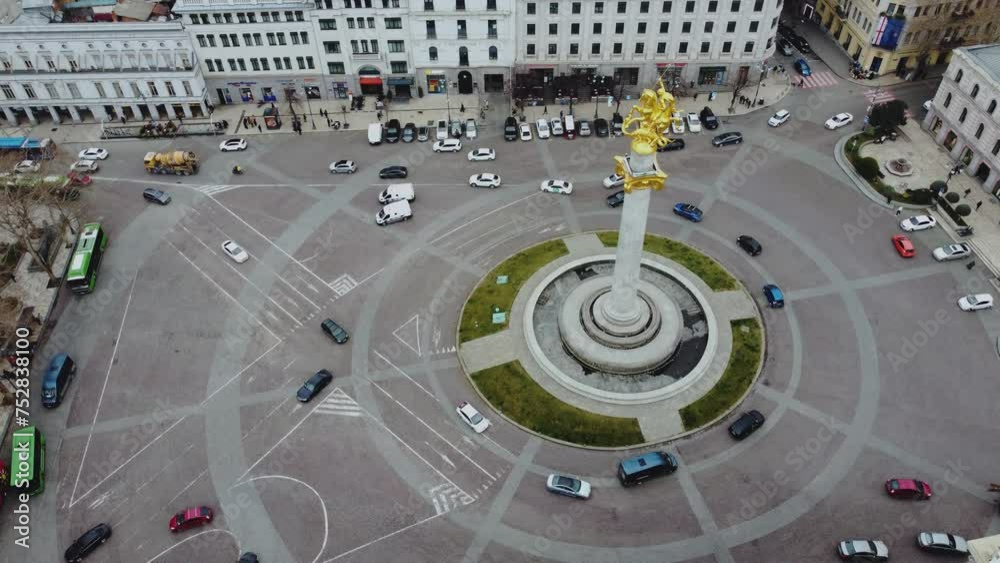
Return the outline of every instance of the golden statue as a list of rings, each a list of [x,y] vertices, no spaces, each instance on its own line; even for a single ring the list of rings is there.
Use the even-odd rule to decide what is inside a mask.
[[[657,148],[665,146],[670,140],[666,135],[676,108],[675,99],[665,88],[661,78],[657,90],[645,89],[639,99],[623,120],[623,133],[631,139],[631,153],[641,157],[648,157],[655,154]],[[624,192],[629,193],[633,190],[646,189],[661,190],[667,177],[654,163],[653,170],[642,174],[634,175],[625,157],[616,156],[616,173],[624,177],[625,181]]]

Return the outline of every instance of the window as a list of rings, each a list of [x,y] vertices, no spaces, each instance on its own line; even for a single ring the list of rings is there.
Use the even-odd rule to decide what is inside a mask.
[[[548,27],[548,31],[549,35],[557,35],[558,33],[558,24],[552,23],[550,23]]]
[[[751,21],[749,24],[749,31],[750,33],[754,33],[758,31],[759,21]]]
[[[455,0],[455,9],[458,10],[465,10],[466,8],[465,4],[465,0]]]
[[[718,5],[718,1],[716,0],[711,0],[708,4],[708,11],[709,13],[713,13],[717,12]]]
[[[256,23],[256,14],[252,13],[247,13],[247,18],[249,23]]]
[[[571,35],[579,35],[580,33],[580,24],[578,23],[572,23],[571,26]]]
[[[992,154],[995,156],[1000,155],[1000,140],[998,140],[994,145],[992,150]]]
[[[260,61],[261,67],[263,71],[268,71],[270,70],[270,66],[268,60],[265,58],[261,58]]]
[[[732,43],[731,41],[727,41],[723,43],[722,53],[726,54],[731,53],[732,49]]]
[[[604,12],[604,2],[598,1],[599,2],[595,2],[594,9],[594,13],[597,14],[603,14]]]
[[[215,67],[212,59],[206,59],[206,65],[209,72],[215,72]]]
[[[581,2],[573,2],[571,6],[571,13],[574,14],[580,14],[581,12],[582,6]]]
[[[647,26],[646,22],[639,22],[637,28],[637,33],[640,34],[645,34],[646,32],[646,26]]]
[[[213,17],[214,23],[220,24],[223,23],[222,20],[221,14],[213,14]]]
[[[246,18],[245,13],[238,13],[237,15],[237,19],[238,23],[246,23]]]
[[[273,33],[267,33],[267,37],[268,45],[273,46],[274,46],[278,43],[276,43],[275,34]]]
[[[255,58],[251,58],[250,60],[251,66],[254,71],[260,71],[259,59]]]
[[[532,36],[535,35],[535,24],[531,23],[528,23],[526,27],[526,35]]]
[[[764,0],[755,0],[754,8],[753,11],[756,12],[761,12],[763,8],[763,6]],[[889,11],[890,13],[892,12],[891,7]]]
[[[435,47],[430,47],[429,50],[429,60],[432,61],[437,61],[438,59],[438,49]]]
[[[995,110],[997,106],[997,102],[996,100],[992,100],[989,105],[987,111],[988,114],[992,114]]]
[[[270,23],[271,19],[270,18],[270,14],[267,12],[262,12],[261,15],[261,21],[264,23]],[[328,21],[334,21],[332,20],[325,20]],[[264,60],[266,59],[262,59],[262,63]],[[332,29],[336,29],[335,27]]]
[[[407,61],[394,61],[390,62],[391,72],[397,74],[404,74],[408,72]]]
[[[384,24],[386,29],[402,29],[402,18],[384,18]]]
[[[619,34],[619,35],[624,33],[624,22],[617,22],[615,25],[615,34]]]
[[[283,33],[279,33],[277,34],[278,44],[282,46],[286,45],[285,34]]]
[[[960,114],[959,119],[959,123],[964,123],[964,122],[967,117],[968,112],[967,108],[963,108]]]
[[[731,5],[731,12],[739,12],[740,8],[740,0],[732,0]]]
[[[591,51],[592,55],[600,55],[601,51],[601,43],[592,43],[592,47]]]
[[[172,81],[166,81],[166,85],[168,96],[176,96],[176,92],[174,87]]]
[[[667,0],[662,3],[662,6],[661,11],[664,13],[671,13],[672,9],[672,2],[671,0]]]
[[[356,25],[355,24],[355,19],[353,18],[347,18],[348,29],[355,29]],[[363,26],[363,20],[359,20],[361,23],[362,28]]]
[[[254,33],[253,36],[253,44],[256,46],[262,46],[262,35],[259,33]]]
[[[644,43],[636,43],[635,48],[635,54],[638,55],[644,54]]]
[[[99,98],[105,98],[107,97],[104,89],[103,84],[99,83],[100,82],[95,82],[94,84],[98,94]],[[210,71],[211,69],[211,60],[208,60],[209,66]]]
[[[434,4],[433,0],[424,0],[424,10],[427,11],[433,11],[434,9]]]
[[[373,17],[368,17],[367,20],[367,26],[370,30],[375,28],[375,18]]]
[[[526,6],[526,13],[529,15],[534,15],[536,12],[536,4],[533,2],[529,2]]]
[[[707,33],[711,33],[713,30],[714,26],[714,22],[710,21],[706,22],[705,21],[704,32]]]
[[[641,2],[640,3],[640,10],[639,10],[641,14],[645,14],[649,13],[650,3],[649,1],[643,1]]]
[[[695,8],[695,1],[693,0],[687,0],[685,4],[685,13],[693,13]]]
[[[293,13],[290,11],[285,11],[284,13],[285,21],[289,21],[287,22],[293,21],[294,17],[293,18]],[[277,18],[275,18],[276,20],[277,22]]]
[[[617,13],[620,14],[625,14],[627,10],[627,3],[622,1],[618,1],[620,2],[617,2]]]
[[[201,47],[207,47],[207,42],[204,35],[197,35],[196,37],[197,41]]]
[[[248,46],[252,46],[253,45],[251,33],[244,33],[243,36],[243,40],[244,44]]]
[[[488,50],[489,60],[495,61],[498,60],[498,48],[495,46],[490,46]]]
[[[614,43],[613,46],[613,54],[616,55],[621,55],[623,46],[622,43]]]
[[[232,13],[225,13],[224,16],[224,20],[226,24],[230,24],[233,23]]]
[[[571,43],[569,46],[569,54],[572,55],[579,55],[579,44],[577,43]]]
[[[726,32],[729,33],[734,33],[736,29],[736,21],[728,21],[727,24]]]
[[[980,123],[975,134],[976,139],[980,139],[984,131],[984,124]]]
[[[659,34],[660,33],[668,33],[669,31],[669,22],[660,22]]]
[[[558,8],[559,4],[556,2],[550,2],[549,5],[549,13],[550,15],[554,15],[558,14]]]
[[[293,45],[297,45],[300,44],[298,32],[291,32],[290,35],[292,42]]]
[[[488,38],[495,39],[498,37],[498,27],[497,20],[487,20],[487,26],[488,32],[487,34]]]
[[[686,21],[682,23],[682,33],[686,34],[691,32],[692,22],[688,21]]]
[[[191,14],[190,17],[190,22],[195,25],[199,24],[198,14]]]
[[[227,58],[227,62],[231,71],[236,73],[237,69],[236,60],[232,58],[228,59]]]
[[[290,70],[292,69],[290,57],[282,57],[283,62],[286,70]]]
[[[241,58],[237,60],[237,61],[240,71],[244,71],[244,73],[247,69],[244,59]]]
[[[548,55],[556,55],[557,53],[557,44],[553,43],[549,43],[551,44],[548,44]]]
[[[44,86],[46,90],[47,94],[50,99],[59,99],[59,95],[57,90],[55,84],[51,83],[45,83]]]
[[[238,39],[238,35],[234,33],[229,35],[230,39],[230,41],[233,47],[239,47],[240,45]]]
[[[276,71],[277,70],[282,70],[282,62],[280,57],[274,57],[273,59]]]
[[[949,107],[952,99],[952,94],[948,93],[944,102],[944,107],[947,108]]]
[[[487,0],[487,4],[486,9],[489,11],[497,11],[496,0]]]
[[[68,82],[67,87],[71,98],[81,98],[80,92],[76,84],[72,82]]]
[[[426,27],[427,39],[436,39],[436,29],[435,22],[432,20],[426,22]]]
[[[678,53],[681,54],[686,54],[688,49],[688,43],[686,42],[680,42],[678,48]]]
[[[405,52],[404,40],[389,40],[388,43],[388,51],[391,53],[400,53]]]
[[[328,70],[329,74],[345,74],[345,67],[344,63],[340,62],[328,62]]]
[[[975,99],[978,94],[980,90],[979,84],[975,84],[971,92],[971,98]]]
[[[964,74],[962,70],[960,69],[959,69],[956,74],[955,78],[955,82],[958,83],[960,82]]]
[[[319,30],[337,30],[336,20],[334,19],[319,19]],[[266,16],[266,13],[262,14]]]
[[[710,49],[710,42],[705,41],[701,43],[700,53],[706,54],[709,53]]]
[[[185,92],[185,95],[189,97],[193,95],[193,91],[191,85],[189,81],[183,81],[182,84],[183,87]],[[265,69],[266,71],[266,66]]]
[[[747,41],[745,44],[744,49],[744,53],[751,53],[754,51],[754,47],[755,43],[752,41]]]
[[[593,23],[593,32],[594,34],[598,34],[602,33],[602,23],[598,22]]]
[[[536,52],[535,48],[535,44],[527,44],[526,49],[526,55],[529,56],[535,56]]]

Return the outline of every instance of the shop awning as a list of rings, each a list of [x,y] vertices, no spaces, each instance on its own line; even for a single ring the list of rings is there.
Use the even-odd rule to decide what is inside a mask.
[[[382,80],[380,77],[370,76],[362,76],[359,80],[360,85],[369,85],[378,86],[382,85]]]
[[[390,77],[388,80],[388,85],[393,86],[406,86],[413,85],[415,79],[408,77]]]

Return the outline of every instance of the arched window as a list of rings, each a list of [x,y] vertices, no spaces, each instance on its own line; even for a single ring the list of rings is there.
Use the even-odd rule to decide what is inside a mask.
[[[952,99],[952,94],[948,93],[944,102],[944,107],[947,108],[949,107]]]
[[[974,100],[978,94],[980,90],[979,84],[975,84],[971,92],[971,96]]]
[[[490,46],[489,49],[489,60],[498,60],[498,48],[495,46]]]
[[[438,49],[435,47],[430,47],[429,50],[429,59],[432,61],[437,61],[438,59]]]
[[[955,79],[955,82],[958,83],[960,82],[964,74],[962,70],[960,68],[957,72]]]
[[[989,105],[987,112],[988,114],[992,114],[995,110],[997,106],[997,102],[996,100],[992,100]]]

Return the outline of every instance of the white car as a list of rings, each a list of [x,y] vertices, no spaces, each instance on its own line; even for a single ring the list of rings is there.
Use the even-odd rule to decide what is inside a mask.
[[[495,160],[496,156],[495,151],[490,148],[481,148],[468,152],[468,161],[480,161]]]
[[[550,132],[548,123],[543,119],[538,119],[536,122],[536,128],[539,139],[546,139],[550,137]]]
[[[79,172],[86,172],[93,173],[99,171],[99,166],[96,161],[86,160],[80,160],[71,165],[70,171]]]
[[[477,127],[475,121],[472,119],[468,119],[466,123],[466,135],[467,139],[473,139],[477,138]]]
[[[685,131],[685,127],[683,118],[681,112],[675,112],[672,116],[672,129],[675,134],[683,134]]]
[[[562,121],[558,118],[553,118],[550,122],[550,126],[551,132],[553,136],[563,136],[563,128]]]
[[[547,490],[551,492],[575,498],[586,499],[590,498],[591,489],[591,485],[587,482],[577,478],[569,476],[556,474],[551,474],[547,477],[546,486]]]
[[[457,152],[461,150],[462,146],[460,139],[451,138],[435,142],[433,146],[433,152]]]
[[[241,264],[247,261],[249,257],[246,251],[243,250],[238,244],[231,240],[227,240],[222,243],[222,248],[225,254],[237,263]]]
[[[693,133],[697,133],[701,132],[701,126],[699,116],[695,113],[689,112],[687,116],[688,124],[688,130]]]
[[[993,297],[989,294],[970,294],[959,299],[958,302],[959,307],[964,311],[974,311],[992,308],[993,304]]]
[[[849,113],[841,113],[832,117],[825,122],[825,126],[827,129],[834,130],[844,126],[852,122],[853,120],[853,115]]]
[[[435,135],[435,139],[439,141],[444,140],[448,138],[448,126],[446,120],[438,120],[437,123]]]
[[[941,261],[957,260],[965,257],[971,255],[971,248],[966,244],[952,244],[946,246],[940,247],[933,250],[933,256],[936,260]]]
[[[229,139],[222,142],[219,147],[221,152],[242,151],[247,149],[247,140],[240,138],[235,138],[233,139]]]
[[[14,168],[13,172],[17,174],[30,173],[35,173],[39,172],[40,168],[40,163],[36,161],[30,160],[23,160],[17,164]]]
[[[843,541],[838,544],[838,552],[842,559],[860,560],[863,558],[874,561],[883,561],[888,560],[889,552],[887,546],[882,542],[878,540],[858,539],[852,539]]]
[[[611,189],[624,186],[624,177],[619,175],[615,173],[607,177],[603,181],[603,186],[607,189]]]
[[[520,123],[519,125],[520,139],[523,141],[532,141],[533,137],[531,129],[530,124],[526,123]]]
[[[541,191],[560,194],[564,194],[568,195],[572,193],[573,187],[572,183],[562,180],[557,180],[553,179],[542,182],[540,187]]]
[[[471,187],[496,188],[501,185],[501,179],[499,175],[490,173],[481,173],[470,177],[469,182]]]
[[[908,232],[920,231],[932,228],[936,226],[936,220],[932,217],[925,215],[917,215],[901,221],[899,225],[902,230]]]
[[[929,111],[931,109],[932,105],[932,100],[928,100],[923,103],[923,108],[925,111]]]
[[[341,174],[343,173],[352,174],[356,172],[356,165],[354,161],[350,160],[340,160],[331,163],[329,166],[330,173],[335,174]]]
[[[782,109],[775,113],[768,121],[768,125],[772,127],[777,127],[781,125],[787,121],[790,117],[790,112],[784,109]]]
[[[455,409],[461,418],[477,433],[483,433],[490,425],[489,420],[482,416],[477,409],[467,402],[464,402]]]
[[[98,148],[89,148],[82,150],[78,155],[79,160],[103,160],[108,158],[109,153],[106,149]]]

